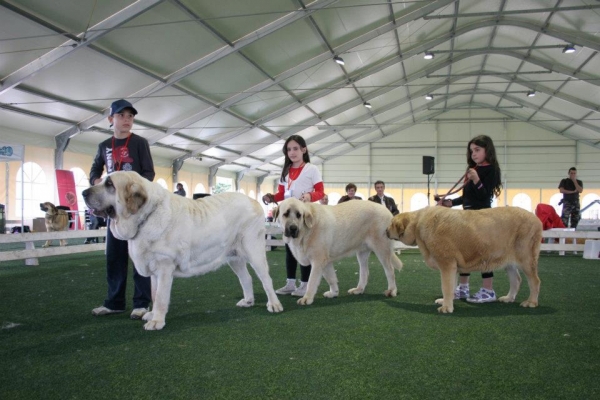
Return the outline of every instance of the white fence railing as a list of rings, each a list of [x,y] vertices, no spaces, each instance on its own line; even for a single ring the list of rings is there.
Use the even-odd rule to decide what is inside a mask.
[[[24,243],[25,250],[10,250],[0,251],[0,262],[24,259],[26,265],[39,265],[38,258],[42,257],[59,255],[80,253],[105,249],[105,243],[72,245],[68,246],[59,246],[58,240],[63,239],[67,240],[72,239],[91,238],[96,237],[100,238],[106,236],[106,229],[101,229],[97,230],[84,230],[72,231],[27,233],[5,234],[0,235],[0,244],[5,244]],[[52,240],[51,247],[35,249],[35,242]]]
[[[579,252],[583,252],[585,247],[585,243],[578,243],[578,238],[580,241],[591,240],[596,240],[600,239],[600,231],[577,231],[571,228],[556,228],[543,231],[543,239],[550,239],[548,243],[544,243],[540,246],[542,251],[558,251],[560,255],[564,255],[566,251]]]
[[[0,234],[0,244],[9,244],[20,243],[24,244],[25,249],[21,250],[12,249],[0,251],[0,262],[24,259],[26,265],[39,265],[39,258],[44,257],[104,250],[105,243],[71,245],[67,246],[59,246],[59,239],[102,238],[106,236],[106,228],[97,230],[76,230],[57,232],[43,232],[8,234]],[[600,240],[600,231],[576,231],[572,229],[551,229],[543,232],[543,239],[551,239],[550,243],[544,243],[540,246],[542,251],[558,251],[560,255],[564,255],[566,251],[584,252],[585,243],[577,243],[577,239],[584,240]],[[272,246],[285,246],[281,238],[282,228],[274,224],[266,224],[267,240],[267,251],[271,250]],[[47,248],[35,248],[35,242],[45,241],[52,240],[52,245]],[[397,253],[404,249],[416,249],[417,247],[406,246],[399,242],[395,242],[395,248]]]

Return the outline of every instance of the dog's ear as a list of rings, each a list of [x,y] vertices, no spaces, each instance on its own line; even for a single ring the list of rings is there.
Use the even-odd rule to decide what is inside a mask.
[[[309,207],[305,207],[304,216],[304,223],[307,228],[310,229],[313,227],[313,215]]]
[[[404,213],[397,216],[399,221],[397,225],[398,233],[401,237],[402,242],[408,245],[416,245],[416,223],[412,217],[412,213]],[[402,234],[399,228],[402,228]]]
[[[140,184],[136,183],[128,183],[126,186],[124,195],[125,203],[127,211],[131,214],[136,214],[139,210],[146,202],[148,198],[147,194],[145,190]]]

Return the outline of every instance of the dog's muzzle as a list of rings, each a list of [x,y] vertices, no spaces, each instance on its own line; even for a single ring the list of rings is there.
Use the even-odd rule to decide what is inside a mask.
[[[284,234],[286,237],[297,238],[299,233],[299,231],[298,226],[294,224],[295,225],[290,225],[285,227]]]
[[[395,240],[399,241],[400,239],[400,237],[392,237],[389,231],[389,229],[386,229],[386,236],[391,240]],[[400,234],[399,236],[401,236]]]

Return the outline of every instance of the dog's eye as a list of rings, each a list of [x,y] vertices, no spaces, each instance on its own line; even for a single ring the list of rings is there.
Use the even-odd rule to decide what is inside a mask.
[[[112,187],[113,185],[112,180],[109,178],[107,178],[105,182],[105,185],[109,187]]]
[[[287,211],[282,215],[287,218],[289,217],[289,212],[290,214],[289,210]]]
[[[296,212],[296,218],[300,219],[299,218],[301,217],[301,213],[300,212]]]

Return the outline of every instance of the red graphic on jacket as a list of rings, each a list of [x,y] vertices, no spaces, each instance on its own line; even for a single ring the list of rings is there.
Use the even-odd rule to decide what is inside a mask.
[[[113,157],[115,165],[115,170],[121,170],[124,163],[129,164],[133,162],[133,158],[129,156],[129,151],[126,145],[116,147],[113,153]]]

